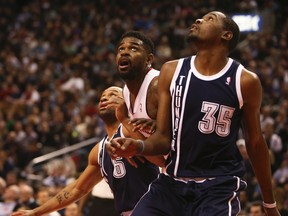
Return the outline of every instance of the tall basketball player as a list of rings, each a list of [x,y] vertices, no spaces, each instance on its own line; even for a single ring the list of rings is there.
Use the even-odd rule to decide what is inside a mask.
[[[259,79],[255,73],[249,71],[236,61],[228,57],[231,51],[236,47],[239,36],[239,29],[236,23],[226,15],[218,11],[213,11],[199,19],[191,26],[187,40],[197,47],[196,55],[165,63],[161,69],[158,87],[159,106],[157,116],[157,128],[155,133],[143,141],[127,138],[116,138],[111,140],[109,152],[112,157],[139,155],[149,155],[170,154],[166,164],[166,174],[161,174],[159,178],[153,182],[149,190],[136,206],[132,214],[134,216],[172,216],[177,215],[186,216],[203,216],[236,215],[240,212],[239,193],[246,188],[246,182],[242,179],[245,171],[242,158],[236,144],[238,132],[241,126],[244,133],[247,151],[262,193],[264,207],[267,215],[271,216],[279,215],[273,194],[271,180],[271,173],[268,149],[261,132],[259,117],[262,95],[262,88]]]

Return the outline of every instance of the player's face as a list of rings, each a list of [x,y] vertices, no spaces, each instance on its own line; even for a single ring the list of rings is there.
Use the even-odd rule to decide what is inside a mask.
[[[264,216],[265,215],[264,211],[263,213],[260,206],[251,206],[250,213],[249,215],[252,216]]]
[[[191,26],[187,39],[188,42],[198,42],[219,41],[221,40],[221,36],[223,32],[223,18],[225,18],[224,14],[220,12],[215,11],[210,13],[209,13],[204,16],[200,19],[197,19],[193,25]]]
[[[125,80],[132,80],[138,77],[138,75],[142,73],[146,73],[147,67],[148,55],[143,45],[142,41],[136,38],[130,37],[125,37],[120,43],[118,47],[116,59],[117,69],[119,76]]]
[[[115,116],[115,109],[113,108],[106,108],[106,106],[102,103],[105,102],[114,101],[112,100],[116,97],[121,97],[122,95],[122,89],[117,87],[111,87],[107,89],[102,93],[102,94],[100,98],[100,103],[99,101],[98,108],[100,117],[104,117],[102,116],[107,115]]]

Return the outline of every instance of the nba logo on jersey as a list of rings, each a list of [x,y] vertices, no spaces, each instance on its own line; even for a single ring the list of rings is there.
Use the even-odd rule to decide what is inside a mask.
[[[226,84],[229,85],[230,85],[231,79],[231,77],[227,77],[226,80]]]

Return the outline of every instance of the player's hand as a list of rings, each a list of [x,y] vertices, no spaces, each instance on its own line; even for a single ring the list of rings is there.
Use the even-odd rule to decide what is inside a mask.
[[[121,96],[114,96],[110,98],[106,101],[101,103],[103,104],[102,105],[106,107],[106,109],[113,108],[115,109],[115,115],[118,121],[122,122],[124,119],[129,118],[128,115],[128,111],[123,97]]]
[[[20,210],[16,212],[14,212],[9,216],[36,216],[36,215],[33,210]]]
[[[108,143],[106,143],[106,146],[108,153],[112,159],[116,159],[118,157],[127,157],[125,158],[132,157],[138,154],[139,152],[140,154],[143,149],[143,146],[142,141],[129,138],[123,138],[120,137],[113,139]]]
[[[156,120],[149,119],[143,118],[133,118],[135,119],[131,119],[129,123],[133,125],[134,126],[133,130],[134,132],[140,130],[144,131],[149,134],[153,134],[155,132],[156,128]]]

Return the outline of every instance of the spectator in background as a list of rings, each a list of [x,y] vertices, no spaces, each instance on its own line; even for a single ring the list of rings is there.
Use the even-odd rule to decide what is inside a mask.
[[[14,139],[23,150],[26,146],[24,146],[24,141],[26,137],[26,133],[23,126],[24,123],[22,121],[18,120],[17,122],[16,120],[13,126],[13,130],[15,133],[15,137]]]
[[[156,64],[155,66],[158,68],[160,68],[162,64],[172,59],[172,50],[170,45],[169,38],[167,35],[163,35],[160,39],[159,43],[160,44],[156,45],[156,52],[154,64]]]
[[[18,185],[19,181],[18,175],[18,171],[16,170],[11,170],[13,171],[9,171],[6,176],[5,181],[6,179],[7,186],[14,185]]]
[[[288,209],[285,209],[284,206],[284,201],[286,197],[286,192],[284,188],[285,187],[281,187],[285,184],[285,182],[282,184],[277,183],[275,179],[273,178],[272,178],[273,194],[274,192],[276,202],[277,204],[277,208],[278,208],[281,215],[284,216],[288,215]]]
[[[255,181],[255,175],[252,167],[250,162],[246,147],[245,143],[245,139],[242,138],[237,140],[236,144],[239,150],[244,162],[246,172],[245,173],[244,178],[247,183],[247,187],[245,191],[241,192],[244,197],[246,198],[246,202],[243,202],[242,200],[242,205],[247,205],[247,202],[253,200],[253,192],[255,188],[257,181],[256,179]]]
[[[78,203],[72,203],[70,204],[66,207],[64,212],[64,216],[78,216],[79,214],[79,208]]]
[[[14,209],[14,211],[20,208],[21,207],[25,207],[27,209],[32,209],[37,207],[38,205],[34,197],[34,189],[29,185],[25,183],[21,183],[20,185],[19,183],[19,197],[17,206]]]
[[[287,213],[288,209],[288,180],[286,179],[287,180],[283,183],[284,193],[285,194],[284,201],[284,207],[283,208]]]
[[[74,92],[83,92],[84,88],[84,81],[79,70],[77,68],[75,72],[72,72],[72,76],[65,82],[61,85],[61,89],[64,91],[69,91],[73,93]]]
[[[47,163],[45,167],[46,175],[44,179],[42,184],[47,187],[59,187],[61,188],[65,186],[72,180],[75,173],[75,169],[76,169],[75,165],[72,159],[68,156],[63,159],[58,158],[52,160]]]
[[[46,202],[51,198],[48,188],[44,187],[42,188],[41,188],[37,191],[36,195],[36,199],[37,203],[39,206],[44,204]],[[61,216],[59,215],[61,214],[56,211],[50,213],[48,214],[42,216]]]
[[[273,177],[276,181],[278,184],[282,184],[287,181],[288,177],[288,158],[285,158],[282,162],[280,166],[281,167],[278,167],[275,171],[273,175]]]
[[[265,216],[266,214],[264,210],[264,208],[261,202],[259,201],[254,201],[256,202],[252,202],[248,208],[248,215],[251,216]]]
[[[3,195],[7,185],[6,182],[4,178],[0,177],[0,202],[4,201],[3,200]]]
[[[18,186],[16,185],[10,185],[9,187],[8,185],[4,192],[2,199],[3,199],[0,203],[0,216],[10,216],[14,209],[18,207],[18,199],[20,194],[20,190]]]
[[[270,122],[267,121],[263,126],[263,131],[264,137],[268,146],[268,147],[271,151],[275,159],[275,162],[272,167],[274,172],[277,167],[282,163],[283,157],[282,149],[283,149],[282,141],[280,137],[275,131],[275,127],[274,123]]]
[[[14,166],[9,159],[7,155],[7,152],[5,150],[1,149],[0,150],[0,177],[1,177],[5,179],[7,175],[10,171],[14,170],[15,167]]]
[[[24,107],[31,109],[33,105],[37,105],[40,101],[40,95],[37,89],[35,84],[29,83],[26,86],[25,90],[19,99],[18,104],[20,105],[24,105]]]
[[[261,107],[260,122],[261,120],[261,127],[262,131],[263,129],[267,123],[274,124],[274,120],[275,121],[273,117],[272,116],[272,109],[270,105],[263,105],[263,107]]]

